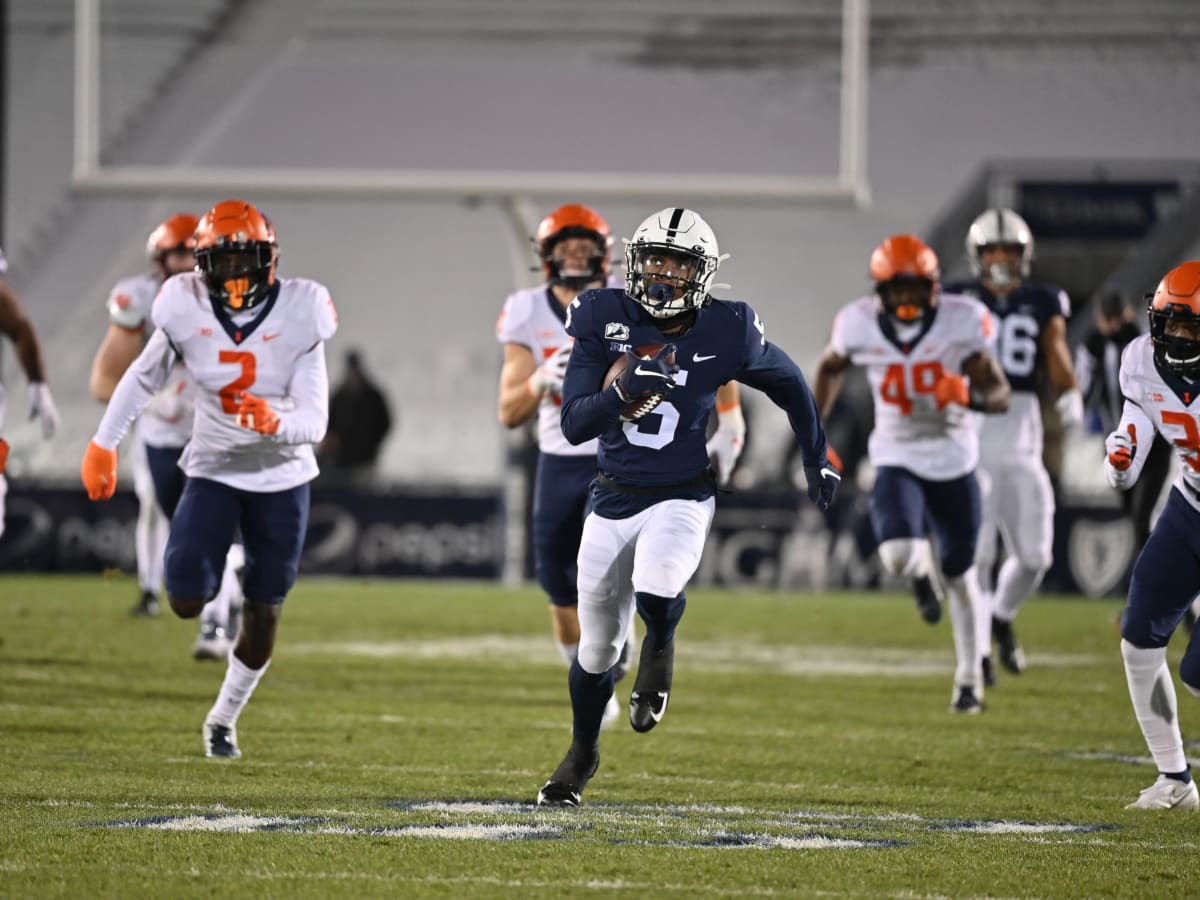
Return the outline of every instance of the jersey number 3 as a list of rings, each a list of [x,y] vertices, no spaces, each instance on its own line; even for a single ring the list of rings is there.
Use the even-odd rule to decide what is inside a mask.
[[[219,390],[219,394],[223,411],[228,414],[236,414],[239,406],[238,395],[253,385],[256,379],[256,358],[253,353],[241,351],[232,351],[220,350],[219,355],[219,362],[240,365],[241,369],[239,376]]]

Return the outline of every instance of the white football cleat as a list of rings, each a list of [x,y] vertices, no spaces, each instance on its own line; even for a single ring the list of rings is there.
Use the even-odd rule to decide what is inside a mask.
[[[1194,811],[1200,809],[1200,793],[1194,780],[1187,783],[1160,774],[1158,779],[1149,787],[1141,791],[1137,800],[1125,806],[1125,809],[1178,809]]]
[[[233,648],[234,643],[227,634],[225,629],[213,623],[202,623],[202,628],[193,645],[193,658],[198,661],[205,660],[221,661],[226,659]]]

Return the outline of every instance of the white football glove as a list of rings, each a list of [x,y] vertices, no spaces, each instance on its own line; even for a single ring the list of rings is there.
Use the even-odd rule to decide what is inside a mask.
[[[716,470],[719,486],[727,485],[744,447],[746,429],[741,407],[737,406],[732,410],[718,414],[718,427],[706,445],[710,461]]]
[[[29,420],[40,420],[43,438],[49,440],[55,435],[60,423],[60,418],[48,386],[45,382],[29,382],[28,389]]]
[[[573,341],[568,341],[542,363],[529,379],[529,388],[536,397],[548,393],[556,396],[561,394],[567,366],[573,346]]]
[[[1084,420],[1084,406],[1082,394],[1077,388],[1072,388],[1061,394],[1055,403],[1055,407],[1064,428],[1073,428],[1082,425]]]
[[[1117,430],[1109,434],[1105,441],[1107,456],[1105,471],[1109,484],[1114,488],[1125,489],[1131,486],[1134,480],[1131,468],[1137,452],[1137,438],[1135,425],[1129,424],[1126,431]]]

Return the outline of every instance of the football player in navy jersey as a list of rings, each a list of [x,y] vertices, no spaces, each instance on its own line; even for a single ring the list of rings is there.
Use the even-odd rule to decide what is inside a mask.
[[[1043,369],[1057,397],[1056,406],[1065,427],[1079,425],[1083,418],[1083,400],[1077,385],[1065,336],[1070,307],[1068,296],[1058,287],[1028,281],[1035,243],[1027,223],[1010,208],[991,208],[978,215],[967,233],[966,246],[974,280],[944,285],[944,291],[977,297],[989,308],[997,323],[994,351],[1013,389],[1009,411],[982,418],[979,472],[983,496],[983,520],[978,544],[977,563],[986,606],[992,615],[979,617],[978,645],[983,649],[982,665],[985,683],[994,684],[995,673],[988,649],[995,640],[1001,664],[1014,675],[1024,670],[1025,656],[1011,625],[1022,603],[1036,591],[1052,561],[1054,491],[1043,461],[1043,426],[1037,386]],[[1008,554],[993,582],[998,531]]]
[[[563,383],[561,422],[566,439],[575,444],[598,438],[598,473],[592,484],[592,510],[585,522],[578,557],[579,647],[568,678],[573,711],[573,741],[565,757],[538,794],[538,805],[575,806],[598,766],[600,722],[613,689],[613,673],[635,606],[647,629],[630,702],[630,723],[637,732],[649,732],[664,716],[672,685],[675,630],[684,610],[683,588],[698,566],[715,508],[715,479],[710,469],[705,430],[719,386],[733,380],[762,390],[787,413],[802,454],[810,498],[825,510],[832,504],[841,477],[828,462],[825,434],[811,393],[797,364],[766,339],[762,319],[745,303],[712,299],[711,292],[721,257],[713,230],[696,212],[682,208],[666,208],[647,218],[626,245],[626,287],[585,291],[568,308],[566,329],[575,341]],[[610,369],[623,357],[626,367],[606,386]],[[635,603],[626,601],[632,585]]]

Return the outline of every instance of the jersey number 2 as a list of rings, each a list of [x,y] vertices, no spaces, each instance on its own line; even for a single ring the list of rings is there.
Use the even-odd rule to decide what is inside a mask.
[[[239,376],[219,390],[222,408],[224,412],[231,415],[237,412],[239,405],[238,395],[253,385],[256,379],[256,358],[253,353],[241,351],[232,351],[220,350],[219,355],[219,362],[241,365],[241,372]]]

